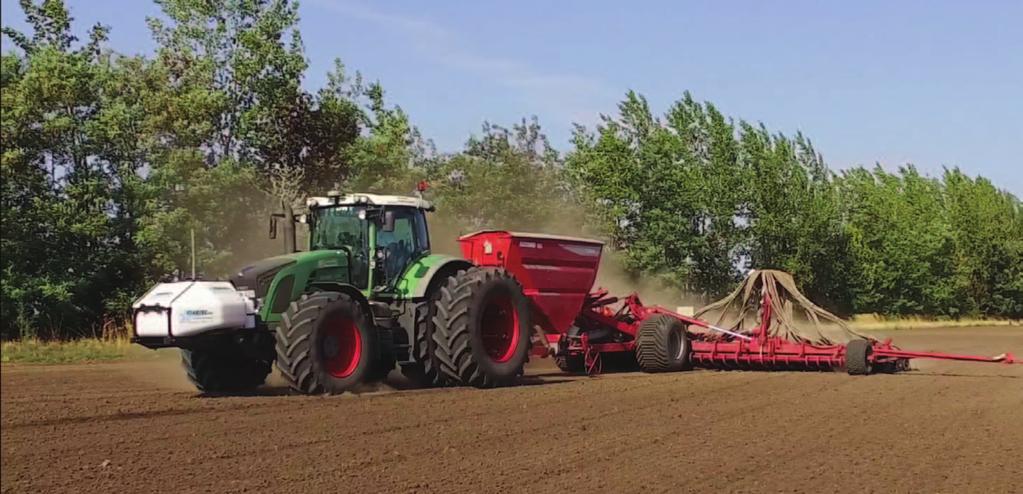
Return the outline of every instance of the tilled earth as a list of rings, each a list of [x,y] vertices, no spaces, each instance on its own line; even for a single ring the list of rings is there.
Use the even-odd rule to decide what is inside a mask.
[[[1023,492],[1023,365],[914,361],[914,370],[903,374],[856,377],[838,373],[702,371],[657,375],[627,373],[588,378],[562,375],[544,359],[529,369],[528,385],[495,390],[455,389],[401,390],[385,387],[361,394],[332,397],[291,396],[274,380],[258,396],[202,398],[189,388],[172,357],[153,361],[70,366],[3,366],[2,371],[2,492],[288,491],[293,492],[688,492],[692,491]],[[1023,328],[974,328],[894,332],[895,341],[906,349],[931,349],[988,354],[1010,351],[1023,358]]]

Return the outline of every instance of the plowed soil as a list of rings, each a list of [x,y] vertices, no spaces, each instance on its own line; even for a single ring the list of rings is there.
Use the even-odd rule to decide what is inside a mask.
[[[623,373],[590,378],[565,376],[544,359],[529,369],[526,386],[493,390],[457,389],[401,390],[385,387],[361,394],[332,397],[289,396],[275,380],[257,396],[202,398],[189,388],[173,357],[155,361],[68,366],[3,366],[2,371],[2,492],[409,492],[767,492],[1021,492],[1023,488],[1023,366],[915,361],[913,371],[897,375],[849,376],[842,373],[699,371],[658,375]],[[1023,328],[973,328],[895,332],[893,336],[902,348],[1023,355]]]

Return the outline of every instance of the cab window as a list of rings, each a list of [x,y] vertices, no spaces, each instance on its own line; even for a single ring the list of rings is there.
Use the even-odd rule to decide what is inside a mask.
[[[376,241],[377,250],[382,252],[383,266],[386,280],[389,285],[400,276],[406,267],[423,252],[428,249],[424,247],[421,229],[422,215],[416,210],[406,210],[398,209],[394,211],[394,230],[389,232],[378,229]]]

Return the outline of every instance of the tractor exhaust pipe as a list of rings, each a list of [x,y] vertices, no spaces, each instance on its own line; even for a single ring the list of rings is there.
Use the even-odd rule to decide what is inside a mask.
[[[191,254],[191,280],[196,280],[196,254],[195,231],[193,227],[190,230]]]
[[[297,251],[296,232],[293,207],[288,201],[282,201],[282,207],[284,214],[284,246],[285,254],[290,254]]]
[[[269,228],[269,239],[276,239],[278,235],[278,220],[284,220],[284,232],[283,245],[285,254],[289,254],[297,252],[297,247],[295,221],[293,207],[286,202],[282,202],[282,213],[275,213],[271,214]]]

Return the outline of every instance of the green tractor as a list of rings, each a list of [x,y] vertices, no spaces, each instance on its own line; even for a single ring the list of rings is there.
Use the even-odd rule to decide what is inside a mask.
[[[264,259],[247,266],[226,281],[186,280],[156,285],[133,305],[134,341],[150,348],[179,347],[187,375],[200,391],[214,393],[250,391],[264,383],[274,362],[291,388],[303,394],[338,394],[384,377],[397,367],[406,377],[423,386],[467,385],[486,388],[511,384],[521,374],[530,346],[530,309],[521,286],[504,269],[477,267],[464,259],[431,253],[426,213],[434,207],[419,197],[333,193],[308,199],[308,211],[295,218],[309,227],[309,250]]]

